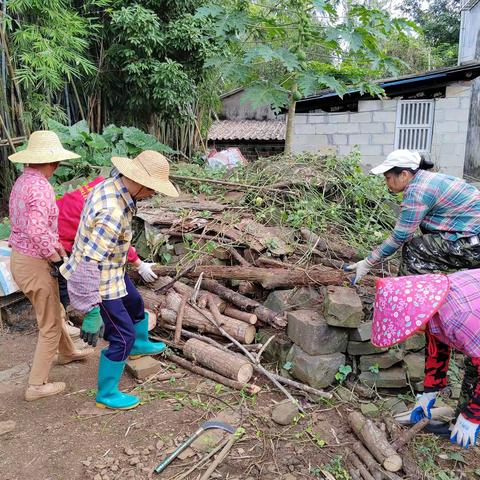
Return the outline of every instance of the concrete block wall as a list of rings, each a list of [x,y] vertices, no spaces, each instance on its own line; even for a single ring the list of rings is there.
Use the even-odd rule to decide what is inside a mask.
[[[385,156],[393,150],[394,143],[397,100],[372,100],[359,102],[358,112],[347,112],[337,113],[315,112],[304,114],[297,114],[295,120],[295,136],[293,146],[293,151],[298,152],[306,151],[313,152],[325,151],[328,147],[334,147],[339,155],[348,155],[357,147],[361,152],[364,166],[369,169],[382,162]]]
[[[435,112],[432,143],[432,158],[436,164],[440,171],[459,177],[463,177],[465,159],[471,97],[471,82],[463,82],[446,87],[446,98],[440,98],[435,100]]]
[[[362,163],[366,170],[378,165],[394,149],[395,139],[396,116],[398,99],[389,100],[367,100],[359,102],[358,112],[331,113],[316,111],[305,114],[297,114],[295,118],[295,134],[293,145],[293,152],[322,152],[334,148],[339,155],[346,155],[358,148],[362,156]],[[471,92],[471,82],[460,82],[446,87],[446,98],[435,99],[435,109],[432,142],[432,157],[440,171],[462,177],[464,165]]]

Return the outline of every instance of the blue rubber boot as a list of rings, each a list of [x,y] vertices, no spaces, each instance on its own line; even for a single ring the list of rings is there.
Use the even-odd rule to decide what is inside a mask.
[[[136,396],[123,393],[118,390],[119,381],[124,369],[125,363],[124,361],[117,362],[109,360],[105,355],[106,350],[102,350],[99,364],[98,377],[98,391],[96,397],[96,406],[102,408],[116,409],[125,410],[134,408],[139,405],[140,401]]]
[[[148,337],[148,314],[146,311],[144,319],[134,325],[135,333],[135,341],[129,356],[130,359],[133,359],[148,355],[155,355],[159,354],[165,350],[166,346],[163,342],[151,342]]]

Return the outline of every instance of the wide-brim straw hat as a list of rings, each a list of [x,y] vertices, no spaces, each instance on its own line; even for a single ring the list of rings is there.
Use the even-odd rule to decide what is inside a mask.
[[[402,342],[417,332],[436,314],[443,303],[450,289],[449,277],[444,274],[428,274],[389,278],[382,278],[376,280],[376,294],[374,308],[371,342],[374,346],[383,348],[392,346]]]
[[[179,193],[169,179],[169,164],[167,160],[163,155],[156,151],[146,150],[133,159],[122,157],[112,157],[112,163],[122,175],[139,184],[171,197],[178,197]]]
[[[24,150],[13,154],[8,157],[10,161],[15,163],[32,164],[41,164],[57,162],[67,160],[80,158],[80,155],[65,149],[56,133],[52,131],[42,130],[34,132],[30,135],[27,148]]]

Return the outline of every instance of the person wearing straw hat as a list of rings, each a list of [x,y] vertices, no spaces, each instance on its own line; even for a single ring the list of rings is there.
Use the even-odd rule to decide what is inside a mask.
[[[11,228],[9,243],[12,249],[11,268],[14,280],[33,305],[36,315],[39,332],[38,340],[25,395],[27,402],[60,393],[65,389],[65,382],[48,382],[49,373],[58,349],[57,363],[64,364],[84,359],[94,352],[91,348],[79,351],[75,347],[67,331],[65,319],[65,312],[60,302],[58,282],[52,273],[54,265],[59,266],[65,253],[59,241],[57,228],[58,214],[54,191],[48,180],[58,166],[60,161],[79,158],[79,155],[64,149],[57,135],[50,131],[36,131],[31,134],[27,148],[8,157],[12,162],[25,164],[24,171],[14,184],[10,197],[9,208]]]
[[[401,343],[414,334],[426,333],[426,354],[424,388],[424,393],[418,396],[410,417],[411,423],[416,423],[425,418],[431,418],[431,409],[434,405],[439,392],[447,386],[447,375],[451,352],[453,348],[464,354],[471,362],[477,370],[477,379],[469,398],[460,407],[456,422],[451,431],[451,441],[465,447],[478,445],[478,436],[480,432],[480,361],[480,269],[473,269],[449,274],[433,274],[377,279],[371,342],[375,347],[386,348]]]
[[[128,409],[136,407],[140,400],[135,396],[120,392],[118,386],[127,358],[162,353],[166,344],[150,342],[148,338],[148,317],[141,297],[126,273],[125,268],[132,235],[131,223],[136,201],[153,196],[156,192],[177,198],[178,192],[169,180],[169,163],[162,154],[152,151],[144,151],[134,159],[113,157],[112,162],[118,172],[93,188],[85,203],[70,260],[59,269],[67,281],[69,295],[72,307],[86,314],[82,324],[81,337],[94,346],[104,330],[104,337],[109,343],[109,348],[102,350],[99,366],[96,402],[98,407],[116,409]]]
[[[70,255],[72,251],[74,242],[78,228],[83,207],[88,196],[94,187],[105,180],[104,176],[99,176],[73,191],[65,193],[62,197],[57,200],[57,205],[59,209],[58,228],[59,239],[67,254]],[[158,278],[152,269],[153,263],[145,262],[141,260],[134,247],[130,246],[127,256],[128,261],[137,270],[143,281],[150,283],[154,281]],[[68,295],[67,284],[62,275],[59,275],[60,299],[66,309],[70,302]]]

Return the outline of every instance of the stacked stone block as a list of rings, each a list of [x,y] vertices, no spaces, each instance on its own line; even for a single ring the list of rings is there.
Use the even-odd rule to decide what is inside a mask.
[[[379,388],[406,388],[409,382],[420,392],[423,388],[425,337],[421,336],[411,337],[402,345],[389,349],[378,349],[370,343],[372,322],[364,320],[363,306],[360,298],[353,288],[330,286],[319,292],[312,288],[303,288],[296,290],[284,290],[272,292],[264,304],[278,312],[286,312],[288,323],[286,334],[282,335],[270,330],[262,330],[260,341],[265,341],[274,333],[275,337],[265,352],[265,360],[278,362],[284,375],[289,375],[316,388],[324,388],[335,383],[335,376],[341,366],[348,363],[356,364],[360,382]]]

